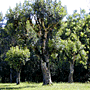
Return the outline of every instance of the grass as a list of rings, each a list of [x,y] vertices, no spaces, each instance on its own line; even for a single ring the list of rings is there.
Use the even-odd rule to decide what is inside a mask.
[[[0,83],[0,90],[90,90],[90,83],[71,83],[73,84],[67,83],[53,83],[53,85],[52,86],[48,85],[46,86],[42,86],[42,83],[30,83],[24,82],[26,83],[21,83],[20,85],[16,85],[16,83],[11,83],[13,84],[7,83]]]

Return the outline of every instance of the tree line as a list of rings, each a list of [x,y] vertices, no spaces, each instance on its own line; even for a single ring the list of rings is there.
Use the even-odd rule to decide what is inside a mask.
[[[35,0],[35,1],[31,3],[31,2],[27,0],[22,5],[21,3],[17,4],[15,8],[13,9],[9,8],[5,16],[7,19],[7,23],[5,27],[4,28],[0,27],[0,66],[1,78],[0,78],[2,82],[5,82],[5,77],[9,77],[11,83],[15,77],[16,79],[16,83],[18,84],[20,83],[20,79],[23,81],[43,81],[43,85],[52,84],[52,80],[55,81],[67,81],[71,83],[76,80],[77,81],[87,81],[89,78],[89,72],[90,50],[90,15],[85,13],[85,10],[81,10],[79,15],[76,10],[75,10],[73,14],[68,16],[66,11],[66,7],[62,6],[61,1],[43,0]],[[67,15],[67,18],[65,22],[63,18]],[[0,14],[0,21],[2,18],[2,14]],[[4,73],[5,70],[10,73]],[[8,70],[6,70],[7,68],[8,66]]]

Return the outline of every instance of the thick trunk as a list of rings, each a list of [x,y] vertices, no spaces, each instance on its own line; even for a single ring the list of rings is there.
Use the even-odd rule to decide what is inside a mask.
[[[52,83],[50,71],[47,65],[48,65],[48,62],[45,62],[41,61],[41,67],[43,75],[43,85],[53,84]]]
[[[17,71],[16,83],[17,85],[20,84],[20,71]]]
[[[74,63],[72,62],[70,62],[70,71],[68,79],[68,82],[71,83],[73,82],[73,78],[74,68]]]
[[[12,68],[10,68],[10,83],[12,83]]]

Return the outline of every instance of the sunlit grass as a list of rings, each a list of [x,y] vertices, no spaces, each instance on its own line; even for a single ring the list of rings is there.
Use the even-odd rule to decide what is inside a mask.
[[[24,82],[26,83],[21,83],[20,85],[16,85],[16,83],[11,83],[13,84],[7,83],[0,83],[0,90],[90,90],[90,83],[71,83],[73,84],[67,83],[52,83],[54,84],[50,86],[50,85],[43,86],[42,83],[30,83]]]

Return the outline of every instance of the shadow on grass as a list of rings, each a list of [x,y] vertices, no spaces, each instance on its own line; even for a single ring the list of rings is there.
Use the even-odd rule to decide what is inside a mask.
[[[24,86],[22,87],[4,87],[0,88],[0,90],[5,90],[14,89],[12,90],[19,89],[30,88],[34,88],[38,86]]]

